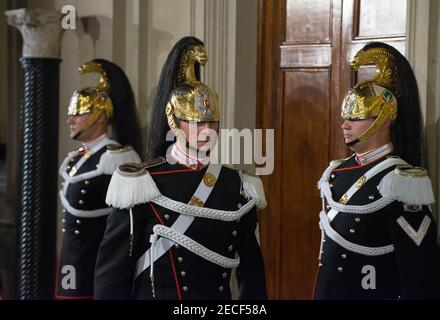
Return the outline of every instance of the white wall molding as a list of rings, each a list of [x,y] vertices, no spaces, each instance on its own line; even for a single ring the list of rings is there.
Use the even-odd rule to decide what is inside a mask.
[[[424,116],[426,128],[428,167],[432,181],[435,196],[437,203],[434,208],[434,216],[439,222],[440,180],[440,99],[440,25],[439,21],[440,15],[440,5],[438,0],[409,0],[408,6],[407,55],[416,75],[419,87],[422,112]]]
[[[221,126],[225,128],[233,128],[235,125],[234,119],[235,103],[235,56],[235,48],[236,36],[235,32],[236,20],[236,0],[223,1],[213,0],[206,0],[205,5],[203,18],[204,22],[204,40],[209,59],[207,68],[204,73],[204,81],[218,92],[222,109],[222,115]]]

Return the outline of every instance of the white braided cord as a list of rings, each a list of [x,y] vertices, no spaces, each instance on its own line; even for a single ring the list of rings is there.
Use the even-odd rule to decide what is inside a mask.
[[[332,228],[328,220],[327,216],[324,212],[320,212],[320,228],[324,230],[326,235],[342,247],[352,252],[367,256],[375,256],[384,255],[390,253],[394,251],[394,246],[393,244],[385,246],[377,247],[369,247],[356,244],[349,241],[344,238]]]
[[[184,203],[173,200],[165,196],[161,195],[150,201],[160,206],[170,210],[181,214],[204,218],[227,221],[233,221],[237,220],[252,209],[255,205],[255,201],[256,200],[252,199],[245,204],[237,211],[232,211],[220,210],[204,207],[200,207],[194,206]]]
[[[363,205],[344,205],[340,203],[333,200],[328,181],[321,183],[321,189],[326,199],[329,206],[334,209],[340,212],[348,213],[363,214],[369,214],[377,211],[382,209],[394,201],[393,199],[385,198],[381,198],[371,203]]]
[[[335,167],[335,165],[331,165],[330,167],[326,169],[321,179],[318,183],[318,187],[321,191],[321,197],[325,197],[329,206],[334,209],[340,212],[359,214],[367,214],[375,212],[382,209],[394,201],[393,199],[387,197],[383,197],[371,203],[364,205],[345,205],[340,203],[333,200],[332,194],[330,188],[329,180],[331,173]],[[390,167],[394,165],[403,164],[407,163],[405,161],[399,158],[389,158],[375,166],[364,175],[369,177],[368,179],[372,178],[377,174]],[[347,193],[347,194],[352,193],[358,190],[353,185]]]
[[[173,241],[197,255],[209,261],[225,268],[234,268],[238,266],[240,262],[239,258],[234,259],[223,256],[203,246],[197,242],[186,236],[171,229],[171,228],[158,224],[153,227],[153,232],[158,235]]]

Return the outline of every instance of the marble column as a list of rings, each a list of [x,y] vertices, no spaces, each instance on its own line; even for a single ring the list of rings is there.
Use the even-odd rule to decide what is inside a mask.
[[[6,12],[8,24],[19,29],[23,38],[23,54],[20,60],[23,68],[23,96],[21,101],[20,118],[20,167],[19,186],[18,239],[17,266],[17,299],[25,300],[32,299],[49,299],[53,297],[54,289],[56,232],[58,141],[58,114],[60,47],[62,34],[61,19],[61,14],[53,11],[19,9]]]

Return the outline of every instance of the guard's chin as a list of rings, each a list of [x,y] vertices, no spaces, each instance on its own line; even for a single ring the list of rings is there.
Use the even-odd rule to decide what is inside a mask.
[[[344,143],[354,152],[357,152],[356,149],[359,148],[359,143],[360,143],[359,139],[355,138],[357,139],[353,139],[348,142]]]

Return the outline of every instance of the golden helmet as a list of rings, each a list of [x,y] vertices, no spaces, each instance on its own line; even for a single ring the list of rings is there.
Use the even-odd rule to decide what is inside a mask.
[[[376,118],[375,122],[356,140],[349,145],[370,139],[384,124],[388,120],[395,121],[397,117],[397,101],[395,93],[396,82],[397,82],[394,56],[385,48],[371,48],[366,50],[359,50],[351,64],[354,70],[358,70],[361,66],[375,65],[377,72],[373,80],[362,82],[350,89],[345,96],[342,105],[341,117],[345,120],[360,120]]]

